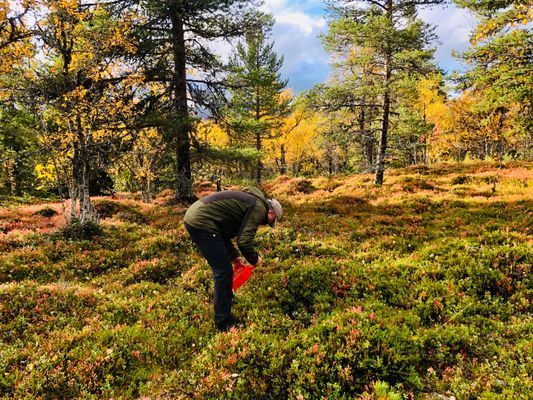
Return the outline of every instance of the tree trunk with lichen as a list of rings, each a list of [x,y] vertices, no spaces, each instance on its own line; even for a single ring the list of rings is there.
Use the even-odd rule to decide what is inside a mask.
[[[389,46],[385,54],[384,65],[384,71],[385,77],[383,98],[382,119],[380,141],[376,166],[375,181],[375,185],[382,185],[383,183],[387,148],[387,144],[389,125],[391,98],[390,99],[391,91],[390,84],[392,72],[392,67],[391,62],[392,56],[390,47]],[[393,17],[392,9],[393,5],[392,0],[387,0],[387,7],[386,9],[387,17],[391,22]]]
[[[89,153],[87,147],[88,143],[88,139],[84,132],[79,114],[76,119],[77,139],[74,145],[74,150],[72,162],[73,172],[73,193],[74,197],[71,198],[71,213],[71,222],[76,220],[83,224],[89,222],[97,222],[97,214],[90,200],[89,185],[90,166]],[[78,208],[76,212],[76,203],[78,203]]]
[[[152,184],[150,176],[143,176],[141,180],[141,189],[142,199],[144,203],[151,203],[152,201],[152,187],[151,189]]]
[[[177,200],[184,201],[190,201],[195,199],[192,188],[192,177],[190,161],[190,125],[187,98],[187,91],[186,68],[185,46],[184,25],[179,13],[176,9],[172,16],[172,24],[171,28],[173,39],[172,43],[173,47],[173,61],[174,65],[173,82],[173,110],[175,117],[175,122],[171,128],[175,142],[176,164],[176,190],[175,195]]]

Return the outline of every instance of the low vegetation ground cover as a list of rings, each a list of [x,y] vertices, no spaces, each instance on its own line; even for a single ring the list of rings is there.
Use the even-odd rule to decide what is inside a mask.
[[[244,325],[227,333],[216,333],[212,321],[212,286],[210,270],[189,242],[181,220],[186,207],[169,204],[164,196],[149,206],[133,200],[96,199],[96,207],[102,215],[102,232],[91,239],[68,239],[60,230],[64,222],[61,203],[9,204],[0,209],[0,398],[101,398],[308,399],[378,399],[479,399],[527,399],[532,389],[532,344],[531,285],[533,210],[533,163],[519,162],[499,164],[485,162],[418,167],[391,171],[382,187],[374,187],[370,174],[311,179],[280,177],[264,186],[268,193],[281,199],[287,215],[277,230],[261,229],[256,239],[265,262],[238,293],[234,312]]]

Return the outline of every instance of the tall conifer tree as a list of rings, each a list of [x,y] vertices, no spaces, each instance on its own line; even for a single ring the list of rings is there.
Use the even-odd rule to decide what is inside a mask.
[[[380,133],[375,172],[375,183],[379,185],[383,183],[391,115],[396,103],[395,86],[405,76],[425,73],[433,69],[431,62],[434,50],[428,47],[435,37],[430,26],[417,18],[417,8],[426,5],[443,3],[443,0],[338,0],[329,2],[330,17],[329,31],[324,40],[327,47],[334,50],[344,49],[351,68],[359,69],[361,87],[373,97],[379,98],[379,129]]]
[[[264,30],[255,32],[246,36],[246,43],[239,42],[230,62],[231,73],[228,77],[228,82],[230,86],[231,99],[227,111],[227,118],[230,130],[238,139],[242,143],[254,143],[256,150],[261,151],[263,147],[263,139],[272,138],[281,134],[280,130],[283,123],[283,118],[290,113],[290,99],[281,93],[286,86],[287,81],[281,79],[279,72],[283,63],[283,57],[278,57],[273,48],[273,42],[267,43],[268,24]],[[262,179],[263,162],[259,159],[256,166],[256,180],[259,185]]]
[[[474,89],[482,99],[475,111],[484,114],[483,123],[490,132],[485,139],[487,150],[484,156],[495,155],[501,158],[504,154],[509,136],[522,137],[524,145],[521,151],[530,156],[533,152],[533,142],[531,138],[533,127],[533,36],[531,28],[533,17],[531,2],[520,0],[488,1],[465,0],[455,0],[456,4],[471,11],[476,17],[479,23],[470,36],[471,48],[460,56],[467,62],[467,72],[460,78],[463,88]]]
[[[194,198],[192,191],[191,154],[190,155],[192,121],[197,107],[208,108],[213,104],[212,95],[222,94],[224,88],[221,76],[225,67],[211,45],[214,41],[238,37],[257,27],[257,3],[252,0],[145,0],[140,2],[142,7],[143,21],[138,27],[137,34],[139,45],[138,59],[142,64],[147,81],[162,83],[165,93],[154,96],[165,100],[161,110],[165,135],[175,152],[176,198],[180,200],[189,200]]]

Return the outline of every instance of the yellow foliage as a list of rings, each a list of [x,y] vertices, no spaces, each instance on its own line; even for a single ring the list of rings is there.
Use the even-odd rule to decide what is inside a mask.
[[[0,0],[0,20],[4,20],[6,17],[9,9],[10,9],[8,0]]]
[[[55,182],[57,177],[56,170],[53,164],[49,163],[50,164],[37,164],[35,167],[35,172],[39,185],[36,187],[39,189],[43,189],[47,184]]]
[[[124,155],[121,160],[122,165],[126,166],[133,175],[134,179],[140,183],[145,182],[151,182],[157,177],[159,170],[157,166],[161,156],[161,150],[163,147],[163,139],[157,129],[151,128],[140,130],[134,144],[132,151]],[[117,172],[120,167],[117,164]]]
[[[41,11],[40,28],[52,36],[48,46],[48,51],[43,54],[52,74],[63,75],[72,81],[75,76],[79,75],[90,79],[62,94],[57,100],[42,105],[43,133],[40,139],[44,146],[50,150],[49,156],[58,170],[61,177],[73,169],[71,163],[75,146],[91,150],[112,140],[127,140],[132,138],[123,121],[135,119],[135,102],[130,101],[131,88],[146,86],[140,74],[131,74],[118,85],[101,83],[106,86],[104,91],[94,90],[93,84],[102,80],[126,75],[130,68],[121,58],[109,58],[110,50],[119,47],[131,52],[134,48],[134,43],[126,43],[133,16],[119,22],[108,14],[104,6],[97,5],[80,9],[78,0],[64,0],[56,1],[46,0],[39,3],[43,6]],[[40,165],[35,169],[40,181],[45,182],[55,177],[55,172],[50,165]]]
[[[209,120],[206,120],[199,123],[196,128],[196,134],[198,139],[209,145],[219,147],[226,147],[229,143],[229,137],[227,133],[223,131],[221,127],[213,121]]]
[[[318,135],[319,127],[321,124],[321,119],[317,114],[309,115],[304,115],[301,111],[297,110],[285,118],[281,134],[279,137],[265,141],[265,161],[271,163],[280,162],[282,145],[284,150],[287,165],[304,161],[304,160],[320,156],[321,151],[316,139]]]
[[[9,72],[14,68],[27,61],[33,50],[33,47],[28,37],[23,37],[27,32],[27,28],[21,23],[13,20],[9,21],[8,18],[15,16],[22,18],[20,15],[22,5],[20,1],[0,0],[0,75]],[[27,0],[23,3],[29,3]],[[18,40],[12,40],[18,37]]]
[[[293,98],[294,96],[293,90],[290,88],[285,88],[281,93],[279,97],[280,99],[280,103],[287,101]]]

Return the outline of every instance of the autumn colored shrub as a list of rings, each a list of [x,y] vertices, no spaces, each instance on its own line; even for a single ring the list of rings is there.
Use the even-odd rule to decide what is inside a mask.
[[[35,212],[34,215],[38,215],[49,218],[54,216],[58,214],[57,211],[49,207],[45,207]]]
[[[233,311],[241,324],[225,333],[216,332],[213,322],[213,283],[211,270],[192,243],[182,224],[185,206],[158,203],[148,206],[132,200],[97,199],[103,216],[96,235],[67,239],[59,233],[40,232],[34,222],[47,219],[33,213],[47,205],[1,208],[0,225],[9,228],[0,232],[0,398],[167,399],[419,399],[526,399],[533,383],[529,371],[531,343],[531,250],[533,178],[531,165],[523,163],[499,170],[497,163],[477,163],[447,164],[390,171],[388,183],[379,188],[365,175],[307,179],[316,190],[310,193],[294,192],[295,178],[282,177],[266,184],[284,205],[285,216],[276,229],[261,226],[255,238],[264,262],[237,292]],[[489,197],[472,195],[491,188],[487,180],[499,172],[497,192]],[[420,189],[418,178],[434,186],[435,190]],[[412,192],[401,189],[417,174]],[[468,180],[454,185],[456,176],[468,176]],[[143,221],[120,214],[143,215]]]
[[[19,219],[7,219],[9,220],[3,221],[0,225],[0,233],[7,233],[23,226],[23,222]]]
[[[88,221],[82,223],[76,220],[75,220],[60,230],[60,234],[66,239],[75,240],[85,240],[92,239],[102,234],[102,229],[100,225],[96,222]]]
[[[124,203],[116,201],[106,200],[99,200],[95,202],[94,206],[100,218],[106,218],[115,217],[121,220],[126,222],[137,223],[141,224],[146,222],[146,217],[134,206],[128,203]]]
[[[297,192],[308,194],[314,192],[316,189],[313,185],[309,180],[298,180],[295,184],[293,189]]]
[[[469,177],[464,175],[460,175],[452,179],[452,185],[461,185],[467,183],[469,179]]]
[[[402,185],[402,189],[407,192],[413,193],[419,190],[433,190],[434,186],[430,183],[425,180],[418,178],[404,177]]]

